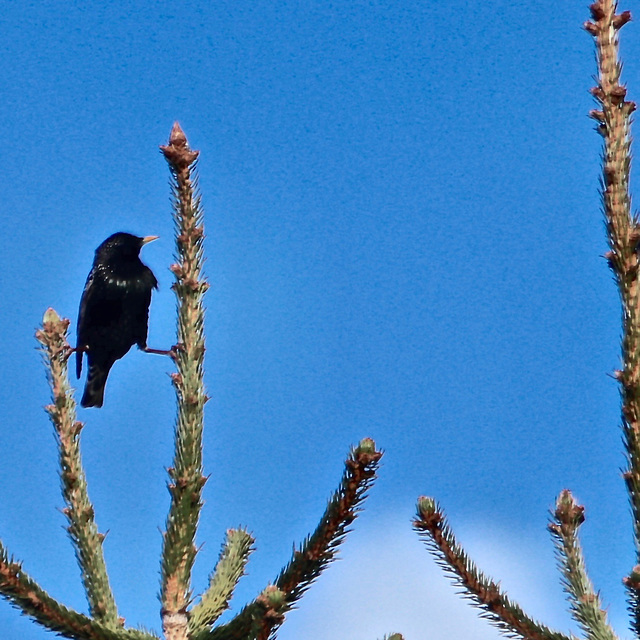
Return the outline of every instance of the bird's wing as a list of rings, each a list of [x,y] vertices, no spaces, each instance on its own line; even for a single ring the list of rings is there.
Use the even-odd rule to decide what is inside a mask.
[[[77,325],[76,358],[76,373],[78,379],[82,371],[82,362],[84,350],[86,346],[87,309],[93,282],[95,278],[95,270],[92,269],[85,284],[80,304]]]
[[[78,379],[82,371],[82,361],[83,355],[90,340],[91,327],[96,322],[96,318],[103,299],[106,284],[103,276],[99,269],[94,267],[89,274],[83,292],[81,299],[78,318],[77,329],[76,360],[76,372]]]
[[[148,324],[149,310],[151,299],[151,293],[153,288],[157,289],[158,283],[152,271],[146,266],[142,279],[145,285],[144,296],[141,296],[138,312],[134,320],[133,333],[135,343],[143,350],[146,346],[148,331]]]
[[[158,289],[158,282],[155,276],[151,270],[151,269],[145,266],[145,270],[146,269],[144,278],[148,282],[150,289]]]

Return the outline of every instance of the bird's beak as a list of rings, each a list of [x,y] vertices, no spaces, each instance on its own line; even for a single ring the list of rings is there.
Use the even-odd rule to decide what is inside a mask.
[[[142,245],[148,244],[149,243],[159,238],[159,236],[147,236],[142,239]]]

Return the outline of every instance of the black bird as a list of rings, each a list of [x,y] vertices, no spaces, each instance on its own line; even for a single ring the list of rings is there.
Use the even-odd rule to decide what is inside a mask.
[[[97,248],[92,268],[87,279],[80,303],[77,334],[76,361],[77,378],[81,375],[83,353],[87,352],[89,370],[81,403],[82,407],[102,407],[104,390],[109,371],[116,360],[122,358],[135,343],[140,349],[147,350],[148,315],[152,290],[157,287],[157,281],[151,270],[140,261],[139,252],[144,245],[154,240],[158,236],[138,237],[127,233],[119,232],[110,236]]]

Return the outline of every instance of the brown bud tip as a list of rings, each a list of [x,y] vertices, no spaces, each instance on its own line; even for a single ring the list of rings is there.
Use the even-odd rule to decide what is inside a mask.
[[[636,565],[632,570],[628,577],[623,578],[623,582],[626,587],[630,589],[636,590],[640,590],[640,566]]]
[[[605,117],[603,111],[595,109],[594,109],[589,112],[589,117],[601,123],[604,122]]]
[[[161,145],[160,148],[168,162],[177,170],[184,170],[197,159],[199,152],[190,149],[188,143],[186,136],[177,121],[173,127],[170,136],[168,145]]]
[[[596,24],[590,21],[587,21],[583,24],[583,28],[589,33],[594,36],[597,35],[598,30]]]
[[[611,88],[610,93],[612,103],[617,106],[623,104],[627,91],[625,86],[618,85]]]
[[[615,16],[612,21],[614,28],[619,29],[632,20],[631,12],[627,10],[622,13]]]
[[[604,17],[604,11],[600,2],[596,2],[591,4],[589,8],[591,12],[592,18],[597,21]]]
[[[563,490],[557,499],[555,515],[556,519],[563,525],[569,525],[576,528],[585,521],[584,512],[584,507],[576,502],[569,490]]]
[[[176,120],[173,125],[169,138],[169,144],[179,147],[183,147],[187,145],[187,140],[186,136],[184,132]]]

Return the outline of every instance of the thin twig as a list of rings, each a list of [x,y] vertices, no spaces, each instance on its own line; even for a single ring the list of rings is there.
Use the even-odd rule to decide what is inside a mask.
[[[99,533],[94,518],[94,510],[88,495],[85,475],[81,459],[79,437],[84,424],[76,420],[76,405],[68,379],[67,362],[71,349],[67,340],[69,320],[60,318],[53,309],[48,309],[44,317],[42,329],[35,335],[42,345],[52,392],[52,403],[46,407],[54,427],[59,449],[62,492],[67,506],[62,510],[69,522],[68,531],[74,546],[92,616],[109,627],[122,627],[124,621],[119,618],[113,594],[109,584],[102,547],[104,536]]]
[[[617,637],[607,620],[607,616],[588,576],[581,547],[577,535],[578,528],[584,521],[584,508],[575,502],[570,492],[565,490],[558,497],[554,514],[554,521],[548,525],[554,539],[565,589],[569,597],[572,614],[585,633],[588,640],[617,640]]]
[[[154,640],[158,638],[151,634],[135,630],[109,627],[84,615],[66,607],[54,599],[27,575],[22,568],[21,564],[11,559],[0,542],[0,594],[14,606],[46,628],[68,638],[79,640]]]
[[[234,529],[227,531],[227,538],[224,544],[217,564],[210,578],[210,585],[198,604],[189,611],[189,632],[193,635],[212,626],[218,618],[227,608],[235,587],[242,576],[250,554],[253,550],[254,539],[248,532],[242,529]]]
[[[187,637],[187,609],[190,599],[190,585],[191,573],[196,554],[195,539],[199,515],[202,504],[201,493],[206,480],[202,466],[202,444],[204,405],[208,399],[205,393],[203,380],[204,340],[204,320],[203,295],[208,287],[202,276],[204,230],[202,223],[202,211],[192,175],[193,166],[199,152],[190,149],[185,135],[176,122],[172,130],[168,145],[160,147],[172,171],[173,203],[176,228],[177,263],[170,268],[177,278],[173,286],[178,302],[178,340],[175,356],[177,371],[172,377],[178,400],[174,464],[169,470],[171,503],[164,540],[162,560],[162,590],[161,594],[163,625],[167,640],[182,640]]]
[[[228,640],[267,639],[271,637],[284,620],[284,615],[304,593],[323,570],[335,557],[339,547],[349,530],[349,526],[355,519],[368,490],[374,480],[382,452],[376,450],[373,440],[366,438],[354,449],[345,463],[345,470],[340,487],[332,497],[317,528],[293,554],[292,559],[279,575],[272,586],[267,587],[257,599],[245,607],[232,621],[209,632],[197,635],[193,640]]]
[[[432,498],[423,497],[418,500],[417,516],[414,522],[414,529],[421,535],[436,557],[443,569],[453,576],[455,583],[464,588],[463,595],[468,598],[482,610],[482,615],[504,632],[516,635],[527,640],[572,640],[572,636],[568,636],[552,630],[531,618],[515,603],[510,600],[501,590],[498,584],[478,570],[457,542],[440,508]]]
[[[640,565],[640,297],[638,251],[640,232],[637,216],[632,215],[629,182],[631,159],[630,147],[631,143],[630,130],[631,115],[637,105],[626,99],[626,87],[620,83],[622,67],[618,54],[618,30],[632,18],[628,10],[618,14],[616,0],[599,0],[590,6],[592,20],[585,23],[585,29],[595,37],[598,68],[598,85],[591,90],[600,107],[589,114],[598,122],[598,131],[604,138],[602,186],[602,199],[610,249],[606,257],[616,279],[622,303],[622,369],[615,374],[619,381],[622,401],[622,423],[629,468],[624,475],[632,507],[637,554],[635,563]],[[625,580],[635,633],[640,635],[640,583],[637,566]]]

